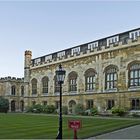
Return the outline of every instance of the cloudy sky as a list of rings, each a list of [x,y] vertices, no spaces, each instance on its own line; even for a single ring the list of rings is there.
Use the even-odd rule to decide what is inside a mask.
[[[38,57],[64,49],[65,49],[88,42],[108,36],[136,28],[140,27],[140,20],[139,16],[140,10],[140,1],[106,1],[84,0],[33,0],[0,0],[0,77],[11,76],[19,77],[23,77],[24,71],[24,50],[31,50],[34,58]]]

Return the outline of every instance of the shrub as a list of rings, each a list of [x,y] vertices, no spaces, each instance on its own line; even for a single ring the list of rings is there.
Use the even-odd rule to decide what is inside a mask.
[[[91,107],[90,112],[92,116],[97,115],[98,111],[97,108],[92,108]]]
[[[54,113],[56,109],[54,105],[47,105],[45,108],[44,113],[49,113],[47,114]]]
[[[7,113],[9,109],[9,100],[2,97],[0,97],[0,112],[3,112]]]
[[[140,114],[137,112],[136,112],[131,115],[134,117],[140,117]]]
[[[62,109],[62,113],[66,115],[68,114],[68,107],[67,106],[63,106]]]
[[[34,105],[33,104],[32,111],[34,113],[42,113],[43,112],[43,108],[42,105],[38,104]]]
[[[25,109],[27,113],[30,112],[32,112],[33,108],[33,106],[27,106],[29,107],[25,107],[27,108]]]
[[[33,105],[31,106],[26,108],[26,112],[40,113],[44,112],[43,111],[43,106],[39,104],[35,104],[37,105]]]
[[[75,113],[79,115],[83,115],[84,113],[84,108],[82,104],[77,104],[75,107]]]
[[[113,114],[114,114],[118,116],[124,116],[126,114],[126,110],[124,108],[114,107],[111,109],[112,113]]]
[[[45,105],[35,104],[37,105],[33,105],[31,106],[26,108],[26,112],[39,113],[46,113],[51,114],[49,113],[54,113],[56,109],[53,105]]]

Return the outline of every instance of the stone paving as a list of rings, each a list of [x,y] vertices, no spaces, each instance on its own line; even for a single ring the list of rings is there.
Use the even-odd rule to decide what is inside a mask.
[[[140,139],[140,125],[136,125],[136,126],[129,127],[124,129],[122,129],[108,133],[104,134],[89,138],[87,139]]]

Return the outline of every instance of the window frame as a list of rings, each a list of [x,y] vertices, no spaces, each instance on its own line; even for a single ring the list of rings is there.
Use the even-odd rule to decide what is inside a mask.
[[[45,76],[44,78],[43,76],[41,83],[42,81],[42,94],[45,95],[43,94],[48,94],[48,82],[49,80],[47,76]]]
[[[72,92],[77,92],[77,80],[78,76],[76,72],[71,72],[69,75],[69,91]]]
[[[95,70],[90,68],[91,69],[86,70],[85,75],[85,91],[94,91],[96,87],[96,74]]]
[[[90,109],[94,107],[94,100],[93,99],[89,99],[87,100],[86,101],[86,109]]]
[[[32,89],[32,95],[37,95],[37,79],[33,78],[35,79],[32,79],[31,83],[32,87],[31,85]]]
[[[129,88],[134,87],[140,87],[140,63],[134,63],[129,66],[128,79],[128,84],[129,82],[128,86]]]
[[[111,66],[105,70],[105,90],[112,90],[117,89],[117,85],[118,77],[117,72],[117,68],[113,66]]]
[[[16,87],[17,86],[13,85],[11,87],[11,95],[15,96],[16,94]]]

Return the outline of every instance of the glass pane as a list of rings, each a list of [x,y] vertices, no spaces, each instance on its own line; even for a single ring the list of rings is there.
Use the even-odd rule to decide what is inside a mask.
[[[118,74],[114,73],[114,80],[117,80],[117,75]]]
[[[135,72],[131,71],[130,74],[130,78],[133,78],[133,73]]]
[[[134,83],[135,81],[134,85],[137,86],[138,84],[138,79],[134,79]]]
[[[95,83],[96,79],[95,80],[95,75],[93,78],[93,82]]]
[[[110,79],[110,74],[107,74],[107,81],[111,80]]]
[[[113,81],[113,74],[110,74],[110,80]]]
[[[138,71],[135,71],[135,78],[139,77],[138,76]]]
[[[109,89],[109,82],[107,82],[107,89]]]
[[[110,87],[112,90],[113,86],[113,82],[110,82]]]
[[[93,80],[92,82],[92,77],[90,77],[90,81],[92,84]]]

